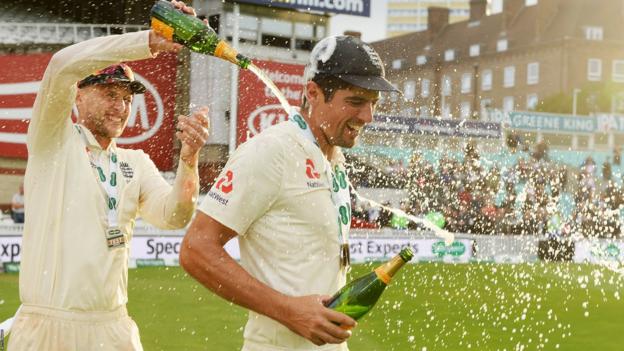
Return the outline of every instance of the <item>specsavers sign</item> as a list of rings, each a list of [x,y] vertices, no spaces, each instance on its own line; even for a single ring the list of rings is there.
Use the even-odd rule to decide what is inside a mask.
[[[472,240],[457,240],[449,246],[446,246],[443,241],[435,239],[384,238],[350,238],[351,257],[352,263],[359,263],[373,261],[384,261],[389,259],[396,255],[405,247],[410,247],[414,253],[413,262],[429,262],[433,261],[450,262],[457,262],[468,263],[472,255]]]
[[[352,238],[350,242],[352,263],[360,263],[374,261],[385,261],[396,255],[405,247],[410,247],[414,253],[413,263],[434,261],[447,262],[468,262],[472,256],[472,240],[459,239],[447,247],[442,240],[432,239],[386,238]],[[178,265],[178,259],[182,240],[183,231],[178,234],[170,235],[134,235],[130,245],[130,259],[136,262],[160,262],[167,265]],[[0,236],[0,262],[20,262],[21,252],[21,236],[16,235]],[[240,259],[238,240],[234,239],[228,242],[225,247],[226,251],[235,259]]]
[[[369,17],[370,15],[370,4],[371,0],[237,0],[234,2],[262,5],[269,7],[274,7],[296,9],[312,11],[360,16]]]
[[[410,247],[414,253],[413,262],[427,262],[434,261],[467,263],[472,256],[472,240],[457,240],[451,246],[446,246],[443,241],[435,239],[384,238],[350,238],[351,259],[353,263],[361,263],[373,261],[385,261],[396,255],[405,247]],[[131,258],[142,260],[161,260],[166,264],[177,265],[178,258],[182,236],[136,236],[132,239],[131,250]],[[238,240],[234,239],[228,242],[224,249],[235,259],[240,259]]]

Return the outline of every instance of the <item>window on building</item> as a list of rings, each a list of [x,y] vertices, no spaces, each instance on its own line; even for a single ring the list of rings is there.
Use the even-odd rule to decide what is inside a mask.
[[[492,0],[490,3],[490,14],[494,14],[499,13],[503,11],[503,0]]]
[[[602,61],[601,59],[597,59],[590,58],[588,61],[587,69],[588,79],[590,81],[599,81],[601,80],[602,70]]]
[[[508,48],[508,40],[506,39],[501,39],[497,41],[497,51],[500,52],[506,51]]]
[[[326,36],[325,33],[325,26],[321,25],[315,25],[316,35],[317,38],[323,38]]]
[[[481,118],[483,119],[484,116],[487,116],[488,109],[489,109],[493,108],[491,99],[481,99],[480,104],[480,108]]]
[[[515,84],[515,66],[508,66],[504,68],[504,77],[503,86],[507,88],[509,87],[513,87]]]
[[[442,81],[442,85],[441,89],[442,95],[447,96],[451,95],[452,90],[451,87],[452,82],[450,77],[448,76],[443,76]]]
[[[295,39],[295,48],[296,50],[300,50],[311,51],[316,43],[316,40],[312,39],[297,39],[299,38]]]
[[[624,60],[615,60],[613,61],[612,74],[612,78],[614,82],[620,82],[620,83],[624,82]]]
[[[298,39],[299,38],[314,38],[314,27],[312,24],[306,23],[295,23],[295,33]]]
[[[415,97],[416,86],[416,82],[412,80],[409,80],[404,83],[404,87],[403,91],[405,99],[410,101],[414,99]]]
[[[529,85],[533,85],[539,83],[539,63],[537,62],[532,62],[527,65],[527,84]]]
[[[400,69],[402,65],[402,61],[401,59],[397,59],[392,61],[392,68],[396,70]]]
[[[262,34],[262,45],[267,46],[278,47],[283,48],[290,49],[290,45],[291,39],[290,37],[285,37],[277,35],[267,34]]]
[[[478,56],[479,56],[480,52],[480,45],[478,44],[473,44],[475,45],[471,45],[469,49],[469,56],[473,57]]]
[[[525,6],[530,6],[537,5],[538,1],[539,0],[525,0]]]
[[[466,101],[462,101],[460,105],[460,118],[462,119],[466,119],[470,118],[471,112],[471,103]]]
[[[462,75],[461,82],[461,93],[470,93],[472,88],[472,75],[469,73],[465,73]]]
[[[422,65],[426,63],[427,61],[426,56],[422,55],[419,55],[418,57],[417,55],[416,62],[418,65]]]
[[[208,16],[208,25],[213,29],[214,29],[217,34],[221,34],[219,33],[220,21],[220,16],[219,14],[216,14]],[[256,27],[254,28],[257,28],[257,24],[256,22]]]
[[[491,90],[492,86],[493,75],[491,70],[487,69],[489,70],[483,70],[481,74],[481,90],[486,91],[487,91]]]
[[[430,112],[429,108],[425,106],[421,106],[419,110],[420,117],[422,118],[426,118],[430,117]]]
[[[445,61],[453,61],[455,58],[455,51],[453,49],[449,49],[445,51],[444,57]]]
[[[512,96],[508,96],[503,98],[503,111],[506,113],[513,111],[515,107],[514,106],[514,97]]]
[[[603,40],[603,28],[598,26],[586,26],[585,28],[584,26],[585,39],[590,40],[599,40],[597,41]]]
[[[409,17],[426,16],[427,14],[427,9],[425,8],[421,8],[417,9],[389,9],[387,14],[391,17]]]
[[[453,117],[451,115],[450,106],[448,103],[444,103],[441,107],[441,117],[444,118],[449,118]]]
[[[274,34],[280,36],[284,36],[288,37],[292,36],[293,30],[293,23],[289,21],[278,19],[266,18],[262,18],[261,23],[261,29],[263,33],[267,33]]]
[[[388,30],[391,31],[419,31],[423,30],[427,28],[427,25],[422,23],[393,23],[388,25]]]
[[[528,94],[527,97],[526,106],[527,110],[531,111],[535,110],[537,106],[539,101],[538,99],[538,95],[534,93],[532,94]]]
[[[424,97],[429,97],[430,93],[430,80],[428,79],[422,79],[421,82],[421,96]]]

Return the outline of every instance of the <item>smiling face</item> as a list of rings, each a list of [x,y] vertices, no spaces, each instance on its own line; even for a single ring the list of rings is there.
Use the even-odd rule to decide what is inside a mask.
[[[375,106],[379,98],[379,92],[352,86],[348,88],[337,89],[330,98],[326,99],[321,88],[316,83],[311,81],[307,86],[307,99],[309,103],[308,109],[312,126],[316,131],[315,135],[320,144],[350,148],[354,146],[364,126],[372,121]]]
[[[79,89],[77,94],[76,103],[79,114],[78,121],[90,130],[100,143],[104,141],[107,145],[111,139],[119,137],[123,132],[127,123],[130,114],[133,95],[131,91],[127,86],[120,84],[95,84]]]

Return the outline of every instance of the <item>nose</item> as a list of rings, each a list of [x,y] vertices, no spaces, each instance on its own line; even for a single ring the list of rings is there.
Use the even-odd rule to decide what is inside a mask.
[[[125,112],[127,108],[129,108],[130,105],[123,99],[113,99],[113,100],[111,103],[111,107],[113,110],[118,112],[121,113]]]
[[[374,104],[371,102],[367,102],[360,110],[360,111],[358,115],[358,119],[367,124],[367,123],[371,123],[373,120],[374,108]]]

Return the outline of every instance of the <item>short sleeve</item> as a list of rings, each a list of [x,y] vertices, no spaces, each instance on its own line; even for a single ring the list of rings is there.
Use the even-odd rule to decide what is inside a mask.
[[[259,135],[238,148],[229,160],[214,184],[200,205],[198,209],[239,234],[243,236],[254,222],[268,211],[279,195],[282,190],[284,158],[285,149],[280,140],[272,136],[264,135]]]

